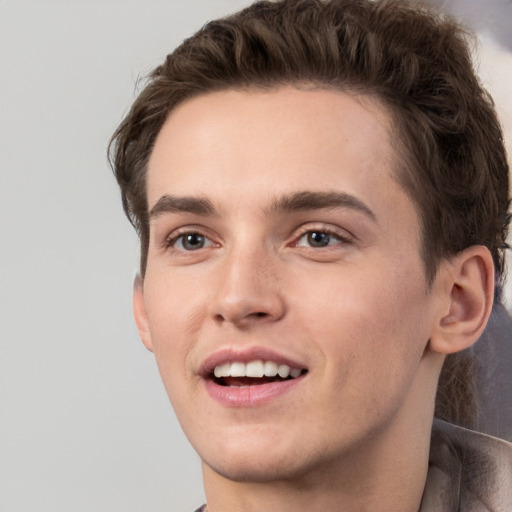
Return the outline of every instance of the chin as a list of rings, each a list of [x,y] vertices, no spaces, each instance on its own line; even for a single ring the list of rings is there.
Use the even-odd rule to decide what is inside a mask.
[[[324,448],[320,451],[310,444],[306,446],[300,446],[301,443],[286,444],[280,443],[264,443],[254,444],[254,449],[248,449],[248,443],[241,443],[236,449],[234,446],[215,453],[199,453],[204,464],[219,475],[231,481],[261,483],[284,481],[305,481],[317,473],[321,473],[326,467],[331,466],[338,457]]]
[[[282,460],[278,460],[274,457],[266,458],[259,457],[259,460],[255,460],[248,457],[228,461],[224,460],[217,462],[210,463],[206,460],[202,461],[211,469],[216,473],[221,476],[232,481],[239,482],[265,483],[272,482],[296,480],[304,478],[310,471],[309,465],[297,460],[292,461]]]

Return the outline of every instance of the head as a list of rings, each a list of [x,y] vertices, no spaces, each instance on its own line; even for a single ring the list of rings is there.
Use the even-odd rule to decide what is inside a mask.
[[[490,98],[480,85],[472,67],[467,34],[453,22],[419,8],[417,3],[395,2],[298,0],[285,2],[260,2],[228,18],[209,23],[175,50],[149,77],[146,85],[112,138],[111,161],[122,192],[123,205],[141,240],[141,275],[144,276],[149,239],[145,174],[154,142],[169,113],[185,99],[217,90],[253,88],[267,89],[285,84],[303,83],[376,97],[386,106],[393,120],[395,137],[393,142],[403,161],[397,176],[417,205],[421,219],[423,236],[422,252],[427,277],[431,280],[441,259],[472,245],[482,244],[491,250],[499,277],[502,273],[507,224],[508,188],[508,169],[501,130]]]
[[[271,92],[287,86],[310,90],[338,91],[376,103],[392,134],[389,142],[396,155],[394,177],[414,206],[420,227],[419,250],[427,289],[432,286],[443,262],[472,247],[483,246],[490,251],[498,276],[502,275],[507,222],[508,192],[508,171],[501,133],[491,99],[481,87],[472,68],[467,36],[455,23],[419,7],[417,3],[399,2],[292,0],[281,2],[259,2],[235,15],[208,24],[174,51],[149,77],[147,83],[112,139],[111,160],[122,192],[123,206],[141,239],[141,277],[145,277],[150,239],[147,170],[157,139],[169,117],[188,101],[227,91]],[[443,388],[445,402],[460,402],[460,389],[455,397]],[[461,418],[446,418],[461,421],[469,420],[463,413]],[[458,365],[463,375],[467,369]]]

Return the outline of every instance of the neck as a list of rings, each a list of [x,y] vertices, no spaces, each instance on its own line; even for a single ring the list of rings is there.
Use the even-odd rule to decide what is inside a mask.
[[[209,512],[260,512],[264,510],[278,510],[282,512],[312,512],[330,510],[342,512],[372,512],[376,510],[399,512],[415,512],[419,510],[427,474],[430,433],[430,428],[423,428],[421,439],[417,436],[404,435],[395,437],[395,442],[381,445],[382,439],[375,439],[375,444],[363,453],[360,449],[351,454],[347,453],[343,459],[326,463],[323,467],[311,468],[304,474],[295,474],[284,480],[266,482],[234,481],[221,475],[203,463],[203,475]]]
[[[428,462],[435,393],[435,382],[431,385],[425,385],[425,380],[419,379],[413,385],[405,402],[390,422],[358,445],[331,459],[322,456],[322,463],[298,470],[279,479],[267,481],[262,477],[257,481],[251,480],[235,481],[203,462],[203,475],[208,512],[260,512],[264,510],[278,510],[282,512],[322,512],[326,510],[335,510],[341,512],[372,512],[376,510],[388,512],[419,512],[428,470]]]
[[[264,510],[278,510],[282,512],[312,512],[330,510],[336,510],[342,512],[357,512],[381,510],[388,512],[415,512],[419,511],[428,465],[428,444],[424,450],[415,449],[409,454],[416,463],[413,467],[399,459],[383,468],[378,464],[372,464],[367,461],[351,460],[351,470],[342,467],[325,469],[319,468],[313,473],[286,481],[272,482],[234,482],[219,475],[209,468],[204,468],[204,477],[208,508],[208,512],[260,512]]]

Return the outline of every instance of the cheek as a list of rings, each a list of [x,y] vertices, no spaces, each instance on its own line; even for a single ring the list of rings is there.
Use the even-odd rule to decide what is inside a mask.
[[[155,351],[164,350],[168,347],[179,349],[185,340],[189,339],[197,332],[205,313],[205,289],[197,283],[184,279],[173,273],[173,275],[166,276],[161,273],[158,278],[152,276],[146,277],[145,290],[145,300]]]
[[[170,397],[174,404],[174,397],[179,394],[188,372],[186,362],[190,361],[189,354],[192,349],[205,314],[204,301],[194,286],[168,279],[151,279],[151,276],[147,276],[145,286],[145,301],[153,347],[153,351],[163,382]]]
[[[331,370],[335,375],[339,369],[339,379],[344,380],[346,376],[344,369],[375,377],[382,375],[382,382],[388,381],[391,375],[397,375],[399,367],[406,370],[418,363],[428,339],[427,318],[427,303],[422,272],[418,265],[400,266],[393,263],[386,266],[376,262],[359,273],[354,269],[340,269],[338,274],[331,272],[328,280],[320,277],[314,281],[326,285],[311,287],[307,302],[303,303],[297,316],[297,322],[303,325],[309,336],[325,355],[327,365],[332,366]]]

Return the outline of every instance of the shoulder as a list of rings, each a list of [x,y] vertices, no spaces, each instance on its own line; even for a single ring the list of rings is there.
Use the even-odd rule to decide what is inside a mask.
[[[510,512],[512,505],[512,443],[491,436],[466,429],[438,420],[434,420],[432,434],[428,477],[421,512],[427,512],[435,510],[449,510],[465,512]]]

